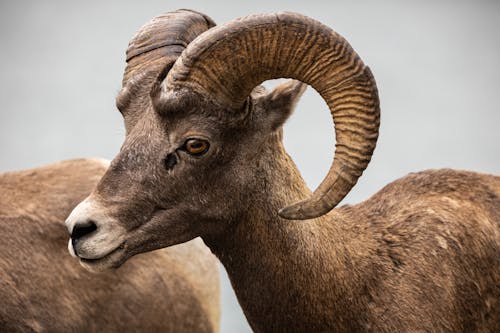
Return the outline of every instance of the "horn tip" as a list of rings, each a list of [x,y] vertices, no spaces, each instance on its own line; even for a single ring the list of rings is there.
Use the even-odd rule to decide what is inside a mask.
[[[299,202],[283,208],[278,211],[278,215],[282,218],[289,220],[303,220],[315,218],[321,216],[321,212],[313,211],[304,211],[303,207],[305,202]]]
[[[297,216],[296,212],[293,212],[287,209],[291,207],[286,207],[284,208],[283,208],[278,211],[278,216],[284,219],[290,220],[294,220],[298,219]]]

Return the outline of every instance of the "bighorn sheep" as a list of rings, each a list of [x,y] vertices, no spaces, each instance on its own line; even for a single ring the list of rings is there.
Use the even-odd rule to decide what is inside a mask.
[[[219,312],[219,292],[217,260],[199,239],[188,243],[135,258],[116,272],[93,274],[86,271],[66,253],[67,236],[63,221],[74,207],[89,194],[105,171],[108,163],[92,159],[65,161],[30,170],[0,174],[0,331],[97,332],[121,332],[125,331],[144,332],[162,331],[175,332],[214,332],[218,330]]]
[[[130,92],[141,87],[126,84],[116,101],[127,125],[127,136],[123,146],[94,192],[73,211],[66,222],[77,256],[93,268],[117,267],[135,254],[180,243],[200,235],[226,267],[240,303],[254,331],[358,332],[363,331],[392,332],[491,332],[500,330],[500,177],[462,171],[434,170],[413,174],[392,183],[363,203],[333,209],[350,190],[368,164],[377,140],[379,123],[379,102],[375,81],[371,73],[348,43],[331,29],[312,19],[294,12],[248,16],[208,30],[188,45],[170,71],[161,75],[151,89],[151,101],[137,100]],[[281,77],[295,78],[310,85],[325,99],[333,116],[337,144],[332,166],[324,181],[312,195],[282,144],[282,127],[305,86],[295,81],[282,84],[269,94],[257,85],[266,80]]]
[[[220,312],[218,270],[218,262],[201,240],[197,239],[185,244],[139,257],[117,271],[98,275],[90,273],[80,267],[76,261],[66,255],[67,236],[63,222],[71,210],[90,193],[108,166],[97,160],[74,160],[62,162],[31,170],[0,174],[0,331],[101,332],[133,331],[138,332],[218,332]],[[161,15],[144,26],[129,47],[129,64],[127,73],[133,74],[136,59],[149,57],[154,64],[163,68],[165,63],[172,62],[183,49],[180,45],[168,46],[177,41],[172,39],[173,33],[187,43],[212,25],[203,15],[187,11]],[[158,46],[148,54],[148,43],[153,42],[143,36],[156,26],[165,29],[164,33],[157,36],[165,47]],[[143,55],[132,53],[142,47]]]

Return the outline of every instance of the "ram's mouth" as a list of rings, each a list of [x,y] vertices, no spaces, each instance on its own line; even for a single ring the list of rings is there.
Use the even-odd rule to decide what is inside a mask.
[[[91,271],[102,271],[108,269],[117,268],[121,266],[126,260],[125,246],[126,244],[124,240],[120,245],[110,252],[102,257],[90,259],[78,257],[81,265],[87,269]]]
[[[169,214],[171,209],[160,207],[155,207],[148,220],[135,228],[127,232],[119,245],[109,252],[100,257],[96,257],[87,258],[76,255],[70,246],[70,253],[79,259],[80,264],[85,268],[91,271],[98,272],[106,270],[119,268],[122,264],[130,258],[140,253],[152,251],[160,248],[177,244],[178,242],[167,243],[157,246],[162,240],[157,238],[158,235],[155,231],[155,225],[165,218],[165,214]],[[153,239],[149,241],[145,241],[147,235],[154,235]],[[187,239],[180,242],[189,240]]]

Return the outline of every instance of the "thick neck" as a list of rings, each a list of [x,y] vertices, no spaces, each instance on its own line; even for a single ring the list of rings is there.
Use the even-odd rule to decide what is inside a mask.
[[[216,239],[204,239],[224,265],[228,273],[237,296],[249,322],[255,331],[321,330],[335,328],[332,324],[332,316],[336,315],[339,322],[350,320],[350,314],[336,313],[335,308],[340,309],[353,308],[348,299],[352,298],[349,281],[356,278],[352,268],[354,258],[346,246],[346,221],[341,209],[316,220],[296,221],[284,220],[277,215],[277,210],[288,204],[304,199],[309,196],[310,192],[293,163],[284,151],[274,152],[272,159],[276,162],[268,169],[266,184],[271,187],[257,195],[248,204],[240,220],[234,222]]]

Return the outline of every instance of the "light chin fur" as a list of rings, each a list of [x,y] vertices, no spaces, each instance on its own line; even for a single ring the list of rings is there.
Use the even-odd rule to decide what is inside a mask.
[[[119,246],[114,250],[110,253],[101,258],[97,259],[91,259],[79,258],[80,265],[90,272],[96,273],[118,268],[125,262],[127,257],[125,253],[123,246]]]
[[[100,263],[101,262],[95,263],[90,263],[80,260],[79,262],[82,267],[88,271],[94,273],[99,273],[107,271],[117,267],[104,263],[106,262]]]

